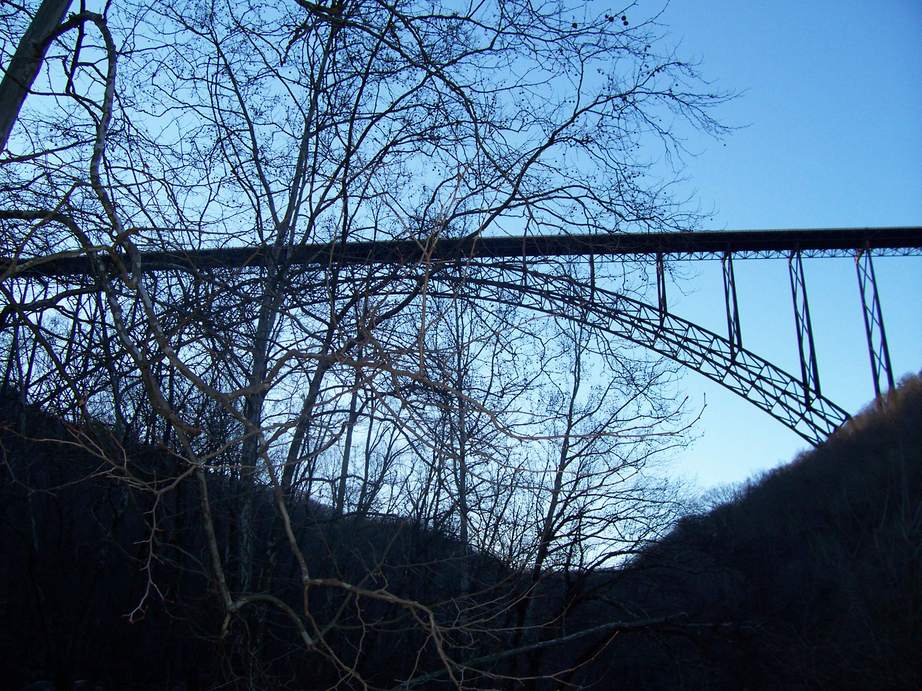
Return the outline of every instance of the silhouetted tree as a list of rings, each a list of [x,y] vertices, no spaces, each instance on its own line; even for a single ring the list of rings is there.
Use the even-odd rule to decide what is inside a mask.
[[[460,685],[465,659],[499,622],[485,607],[468,583],[475,553],[499,544],[504,560],[538,577],[547,567],[608,564],[613,534],[636,519],[601,506],[621,502],[615,476],[661,448],[655,425],[675,420],[676,407],[660,393],[656,362],[619,361],[640,368],[634,378],[617,375],[589,401],[582,400],[583,359],[618,360],[591,318],[553,306],[556,289],[592,299],[590,283],[620,279],[583,266],[448,265],[427,259],[441,237],[685,228],[690,219],[648,171],[647,141],[677,147],[670,129],[677,118],[714,133],[721,130],[708,113],[724,96],[704,92],[692,67],[658,45],[655,26],[577,4],[506,1],[470,4],[360,0],[284,2],[126,1],[81,9],[60,24],[0,161],[0,252],[12,259],[2,266],[4,382],[52,411],[108,421],[122,444],[133,437],[160,444],[178,460],[175,484],[138,483],[158,498],[194,477],[211,581],[225,616],[220,632],[255,650],[276,614],[306,655],[323,661],[348,686],[369,674],[358,651],[365,631],[412,624],[421,671],[437,667]],[[325,576],[313,524],[334,519],[379,508],[421,518],[456,532],[464,560],[453,606],[409,597],[379,578],[390,558],[385,550],[356,570]],[[414,264],[294,266],[290,246],[410,238],[427,252]],[[143,251],[220,247],[230,243],[260,247],[269,259],[263,266],[145,272]],[[553,354],[546,324],[516,303],[515,285],[544,270],[555,279],[546,311],[576,322],[575,353]],[[570,359],[563,414],[534,407],[551,382],[542,373],[556,356]],[[33,278],[43,262],[73,254],[92,258],[92,276]],[[209,477],[233,478],[232,510],[216,522]],[[637,411],[638,434],[612,437],[610,430],[641,398],[653,407]],[[243,654],[230,674],[262,680],[259,655]],[[11,28],[31,21],[32,5],[13,8]],[[557,460],[543,470],[531,459],[551,444]],[[268,525],[261,515],[269,497],[273,510]],[[552,485],[524,486],[524,476]],[[155,526],[147,542],[156,553]]]

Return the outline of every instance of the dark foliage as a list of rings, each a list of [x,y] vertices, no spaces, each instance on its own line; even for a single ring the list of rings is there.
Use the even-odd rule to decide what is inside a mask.
[[[600,688],[922,688],[922,450],[922,382],[910,380],[884,404],[860,416],[821,447],[738,491],[735,497],[704,514],[685,518],[667,538],[620,571],[545,580],[528,617],[549,623],[519,642],[532,648],[520,655],[480,665],[502,673],[533,674],[567,669],[555,681]],[[225,623],[210,579],[201,527],[187,520],[200,497],[189,477],[160,496],[150,490],[183,471],[160,450],[142,447],[124,449],[125,466],[117,467],[86,452],[96,444],[110,459],[123,453],[104,427],[66,428],[55,419],[4,401],[0,487],[0,641],[4,687],[19,688],[38,679],[54,680],[58,688],[71,688],[79,678],[110,688],[214,688],[220,679],[231,689],[254,650],[261,656],[262,687],[318,688],[349,683],[298,645],[296,631],[271,607]],[[396,519],[335,518],[322,506],[301,503],[292,513],[318,578],[349,579],[363,573],[362,588],[380,588],[440,608],[461,597],[480,605],[493,630],[514,612],[515,575],[494,559],[475,554],[471,591],[459,592],[458,564],[464,553],[455,541]],[[386,687],[414,674],[439,669],[438,660],[405,610],[380,601],[357,604],[336,589],[312,592],[311,610],[340,613],[327,643],[374,684]],[[300,594],[295,566],[280,553],[266,555],[261,584],[294,604]],[[215,475],[208,481],[214,504],[223,543],[234,528],[235,482]],[[613,621],[649,621],[649,625],[605,631],[541,649],[537,645]],[[470,659],[488,657],[510,641],[475,639],[452,643]],[[273,515],[268,494],[259,501],[266,544],[272,545]],[[401,650],[424,650],[423,656],[404,659]]]
[[[74,428],[36,410],[23,408],[4,399],[0,429],[0,647],[0,687],[17,689],[36,680],[54,680],[56,688],[68,689],[80,681],[110,689],[213,688],[236,688],[235,680],[260,670],[262,688],[326,688],[342,681],[321,655],[306,654],[290,622],[270,606],[224,622],[221,601],[213,586],[202,526],[193,521],[200,498],[196,482],[160,449],[119,445],[105,426]],[[397,519],[334,518],[326,507],[303,502],[292,507],[292,517],[316,579],[340,579],[369,590],[384,588],[437,609],[454,598],[490,601],[509,574],[495,561],[481,555],[465,556],[456,541]],[[365,679],[388,686],[420,669],[438,667],[438,659],[429,659],[423,632],[404,608],[371,599],[358,603],[337,588],[312,590],[311,612],[338,614],[324,640],[342,659],[350,660]],[[296,565],[284,549],[274,553],[272,497],[267,492],[260,497],[257,525],[268,548],[258,582],[297,607],[301,592]],[[232,543],[239,482],[215,475],[208,479],[220,544]],[[467,558],[474,577],[470,592],[458,592],[459,559]],[[419,657],[394,655],[402,650],[424,651]],[[121,456],[126,461],[121,468],[110,461]],[[258,665],[247,658],[258,649]],[[86,450],[99,448],[99,458]]]
[[[687,517],[662,541],[621,574],[620,598],[648,614],[686,613],[684,634],[615,639],[592,673],[634,688],[824,688],[835,689],[922,688],[922,495],[922,380],[909,380],[886,401],[857,417],[822,446],[739,490],[733,498],[702,515]]]

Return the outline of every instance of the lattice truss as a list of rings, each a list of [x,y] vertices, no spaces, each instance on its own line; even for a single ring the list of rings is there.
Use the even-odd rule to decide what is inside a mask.
[[[541,271],[537,262],[507,261],[478,262],[467,259],[467,271],[444,271],[445,266],[459,267],[458,261],[426,265],[427,295],[446,300],[458,298],[513,307],[564,319],[579,319],[605,334],[647,348],[703,375],[758,407],[814,445],[821,443],[851,417],[847,411],[819,393],[813,381],[798,378],[742,346],[731,266],[727,266],[726,293],[731,299],[728,309],[730,339],[667,311],[661,259],[657,264],[657,306],[594,284],[590,287],[584,274],[561,271]],[[393,268],[391,288],[395,299],[418,282],[421,266],[405,265]]]
[[[471,276],[465,279],[479,299],[520,307],[545,314],[568,318],[580,315],[601,331],[649,349],[697,372],[737,394],[784,424],[813,445],[820,444],[850,417],[847,411],[816,392],[806,397],[804,381],[743,347],[739,343],[645,302],[596,286],[591,300],[587,291],[574,290],[571,281],[557,276],[528,270],[518,265],[523,280],[517,281]],[[440,295],[447,298],[457,294],[457,289],[449,288]]]

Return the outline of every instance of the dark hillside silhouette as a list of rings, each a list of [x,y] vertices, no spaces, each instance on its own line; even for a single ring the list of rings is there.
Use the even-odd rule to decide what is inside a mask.
[[[228,632],[208,569],[208,557],[202,525],[187,519],[194,515],[200,498],[196,485],[163,450],[137,445],[118,446],[105,426],[65,427],[58,419],[3,399],[0,430],[0,687],[17,689],[39,680],[52,680],[55,688],[69,689],[80,680],[109,689],[211,689],[222,680],[231,687],[249,649],[259,649],[265,687],[327,688],[341,681],[335,672],[304,651],[289,621],[270,608],[253,617],[234,620]],[[467,553],[453,539],[389,516],[373,520],[333,516],[328,507],[302,502],[292,507],[292,518],[317,579],[343,580],[369,590],[386,587],[399,596],[428,604],[440,616],[439,604],[461,596],[474,607],[480,599],[499,607],[494,590],[510,576],[494,559]],[[425,649],[425,640],[404,608],[373,600],[358,606],[336,592],[313,591],[311,612],[336,612],[337,627],[324,639],[340,656],[356,656],[355,665],[365,678],[387,685],[412,675],[414,664],[423,669],[438,664],[438,660],[398,655],[394,651]],[[221,545],[236,527],[234,508],[240,482],[212,474],[208,483]],[[297,607],[301,587],[291,555],[266,555],[260,562],[276,561],[261,574],[283,598]],[[267,540],[274,527],[269,492],[259,495],[257,526]],[[468,560],[467,569],[476,575],[466,593],[459,590],[462,557]],[[125,458],[123,469],[86,452],[91,448],[105,449],[108,458]],[[164,488],[184,477],[158,500],[152,489]],[[364,626],[372,626],[376,635],[364,636]]]
[[[904,382],[879,407],[871,406],[821,446],[738,490],[732,498],[704,514],[684,518],[664,541],[648,550],[622,574],[621,599],[649,615],[684,612],[689,622],[711,622],[682,636],[617,639],[599,659],[593,674],[637,688],[829,688],[833,689],[922,688],[922,494],[922,381],[917,376]]]
[[[729,500],[700,515],[686,517],[661,541],[620,571],[597,572],[583,579],[547,577],[531,596],[531,637],[505,639],[472,635],[454,655],[480,669],[522,676],[560,672],[556,679],[584,688],[920,688],[922,679],[922,443],[922,381],[914,378],[840,431],[827,444],[743,487]],[[0,487],[0,642],[3,687],[17,689],[43,679],[64,690],[82,679],[106,689],[208,689],[232,681],[244,655],[259,650],[265,688],[322,688],[351,685],[298,646],[298,633],[274,608],[234,620],[228,633],[209,573],[201,525],[186,520],[199,500],[196,484],[183,479],[155,510],[157,478],[176,478],[178,471],[164,451],[138,445],[125,448],[126,466],[120,470],[86,452],[96,444],[112,458],[116,448],[106,427],[66,428],[56,418],[4,401]],[[462,597],[496,630],[514,618],[518,575],[493,557],[468,553],[453,539],[395,518],[338,518],[325,506],[301,503],[292,513],[318,578],[349,580],[366,573],[361,588],[388,587],[392,593],[428,604],[440,617]],[[442,687],[439,661],[403,608],[373,601],[359,608],[338,592],[312,592],[311,611],[340,613],[326,643],[340,656],[350,656],[365,679],[386,688],[416,674],[425,678],[416,688]],[[234,481],[214,474],[208,480],[221,534],[234,530]],[[294,565],[278,554],[271,589],[296,607],[299,594]],[[259,530],[274,530],[269,495],[258,500]],[[470,688],[490,687],[496,681],[471,680]],[[407,650],[425,652],[417,659],[400,654]],[[149,543],[155,516],[155,550]],[[462,573],[473,579],[464,591]],[[133,490],[127,474],[139,478]]]

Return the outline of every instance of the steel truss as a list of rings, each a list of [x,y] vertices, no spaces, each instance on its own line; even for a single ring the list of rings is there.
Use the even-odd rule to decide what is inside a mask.
[[[666,289],[666,271],[663,253],[656,253],[656,275],[657,287],[658,307],[660,315],[660,326],[662,329],[665,316],[668,312],[667,296]]]
[[[732,256],[730,252],[726,252],[722,258],[723,280],[728,330],[728,339],[731,345],[731,356],[735,357],[735,352],[742,349],[742,339],[734,271],[732,261]]]
[[[593,290],[594,299],[588,299],[589,290],[575,290],[572,282],[554,275],[530,271],[517,264],[501,267],[507,270],[523,272],[523,280],[515,281],[467,276],[462,279],[471,290],[474,299],[520,307],[549,315],[587,321],[595,328],[658,353],[701,374],[747,400],[792,430],[813,445],[821,443],[850,418],[849,413],[817,392],[807,402],[803,394],[804,386],[801,380],[730,340],[673,314],[661,312],[660,307],[596,286]],[[452,298],[459,294],[457,285],[443,291],[433,290],[430,295]]]
[[[653,351],[697,372],[736,394],[770,415],[814,446],[821,444],[851,417],[848,412],[817,392],[806,401],[803,381],[729,339],[651,304],[604,288],[595,283],[591,287],[578,278],[559,273],[545,273],[531,269],[519,262],[472,263],[480,270],[464,271],[441,271],[449,264],[440,263],[427,267],[427,296],[449,300],[461,298],[477,303],[490,303],[524,309],[549,316],[582,322],[594,329]],[[404,267],[394,277],[392,297],[401,297],[420,280],[411,267]]]
[[[856,251],[873,250],[880,256],[922,255],[922,227],[865,228],[623,233],[584,235],[527,236],[484,236],[456,238],[429,238],[301,245],[282,247],[254,246],[146,251],[141,247],[140,258],[142,271],[199,270],[269,266],[284,263],[294,266],[327,266],[333,264],[413,264],[424,261],[469,260],[479,258],[511,258],[581,256],[616,257],[660,256],[674,260],[720,259],[731,253],[737,259],[759,259],[785,257],[795,250],[803,257],[853,257]],[[92,273],[91,260],[76,249],[53,256],[11,259],[0,257],[0,275],[57,276]],[[113,261],[102,252],[100,258],[103,264],[113,265]],[[122,265],[130,265],[127,255],[120,255]]]

